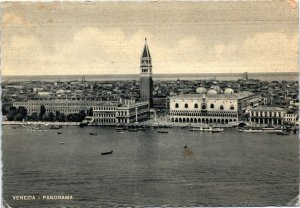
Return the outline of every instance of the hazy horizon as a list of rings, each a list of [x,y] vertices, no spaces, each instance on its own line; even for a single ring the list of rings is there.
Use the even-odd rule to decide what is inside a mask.
[[[286,1],[272,0],[270,1],[201,2],[94,2],[88,3],[78,2],[2,2],[2,17],[1,21],[2,35],[2,75],[49,75],[138,74],[140,58],[146,36],[152,58],[154,74],[230,73],[289,72],[298,72],[298,9],[293,9]]]
[[[95,75],[100,76],[126,76],[134,75],[139,76],[139,73],[130,74],[126,73],[121,74],[121,73],[119,74],[66,74],[53,74],[49,75],[45,74],[36,74],[26,75],[22,74],[14,75],[1,75],[2,77],[15,76],[91,76]],[[241,75],[245,73],[245,72],[203,72],[196,73],[190,72],[192,73],[153,73],[154,77],[156,75],[167,75],[165,76],[172,75],[191,75],[196,74],[211,75],[215,74],[222,75],[231,75],[229,74]],[[296,71],[292,72],[287,71],[285,72],[246,72],[249,74],[299,74],[300,72]]]

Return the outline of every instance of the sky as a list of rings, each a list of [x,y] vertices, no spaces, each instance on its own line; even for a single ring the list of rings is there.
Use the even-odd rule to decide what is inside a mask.
[[[152,58],[153,73],[157,74],[178,73],[231,73],[254,72],[298,72],[298,9],[292,8],[287,1],[277,0],[269,1],[201,2],[108,2],[42,2],[38,3],[26,2],[8,2],[2,3],[2,18],[1,23],[2,41],[1,45],[2,55],[2,75],[55,75],[124,74],[139,74],[139,61],[144,45],[144,41],[146,37]]]

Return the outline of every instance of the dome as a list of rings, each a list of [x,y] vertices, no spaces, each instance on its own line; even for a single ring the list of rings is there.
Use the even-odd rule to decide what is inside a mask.
[[[199,87],[196,89],[196,93],[199,94],[206,94],[207,92],[207,90],[203,87]]]
[[[234,94],[234,90],[228,87],[228,88],[225,89],[224,93],[227,94]]]
[[[218,93],[215,89],[211,89],[206,93],[209,94],[218,94]]]
[[[210,89],[214,89],[217,93],[218,94],[222,93],[222,91],[218,85],[217,86],[217,82],[213,82],[213,84]]]
[[[61,89],[57,91],[56,94],[64,94],[66,92],[62,89]]]

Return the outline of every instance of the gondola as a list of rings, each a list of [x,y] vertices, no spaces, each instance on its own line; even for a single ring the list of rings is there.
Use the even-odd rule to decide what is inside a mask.
[[[113,151],[112,150],[108,152],[101,152],[101,155],[104,155],[113,154]]]

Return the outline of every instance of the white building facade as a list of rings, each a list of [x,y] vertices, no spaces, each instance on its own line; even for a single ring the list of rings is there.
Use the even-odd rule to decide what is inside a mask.
[[[30,100],[22,102],[15,102],[14,101],[13,106],[18,108],[20,106],[26,107],[28,115],[30,115],[33,113],[39,113],[42,105],[45,107],[46,113],[51,112],[56,113],[54,112],[58,111],[67,115],[75,113],[80,113],[78,112],[83,111],[86,113],[94,106],[101,104],[104,101],[86,100],[71,100],[61,99],[49,100],[44,99],[40,100]]]
[[[249,121],[259,124],[264,125],[282,125],[285,119],[286,113],[285,109],[279,107],[259,106],[255,108],[248,108],[247,111],[249,114]]]
[[[142,102],[134,103],[136,102],[114,103],[109,103],[107,102],[93,107],[93,115],[92,124],[95,125],[104,125],[125,124],[132,123],[141,121],[146,119],[149,118],[150,114],[149,107],[149,103],[147,102]]]
[[[230,122],[237,122],[241,119],[243,115],[246,110],[247,106],[253,106],[257,105],[259,101],[259,97],[250,92],[245,92],[235,93],[231,92],[227,94],[215,93],[211,93],[210,94],[208,90],[208,94],[191,94],[175,96],[170,98],[170,118],[171,122],[188,123],[202,123],[227,124]]]

